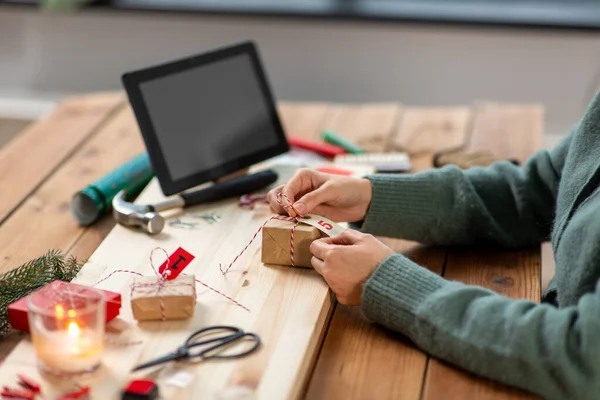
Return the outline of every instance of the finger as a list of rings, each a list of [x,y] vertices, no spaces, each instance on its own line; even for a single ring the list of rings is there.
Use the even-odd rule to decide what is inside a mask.
[[[329,202],[333,200],[337,197],[336,188],[329,183],[325,183],[317,189],[304,195],[294,204],[294,208],[301,214],[307,214],[312,212],[316,208],[320,205]]]
[[[325,236],[327,237],[325,237],[318,239],[317,240],[329,245],[333,245],[334,243],[331,237]]]
[[[366,235],[362,233],[351,229],[347,229],[338,235],[330,237],[330,241],[327,243],[334,245],[353,245],[360,241],[360,240]]]
[[[311,253],[316,257],[322,260],[325,260],[329,251],[331,247],[331,245],[326,242],[322,239],[319,239],[312,242],[310,248]]]
[[[309,191],[313,189],[311,176],[310,175],[315,172],[310,170],[302,169],[297,171],[294,175],[283,188],[282,193],[285,196],[293,203],[299,196],[299,194],[305,192]]]
[[[267,197],[271,210],[273,213],[280,214],[284,215],[287,214],[286,210],[281,206],[277,200],[278,194],[281,193],[282,189],[283,189],[283,185],[280,186],[275,188],[268,192]]]
[[[318,172],[306,169],[302,169],[296,173],[292,179],[286,184],[282,190],[282,195],[287,199],[283,199],[290,204],[294,204],[298,198],[307,193],[309,193],[318,188],[323,184],[325,180],[323,176]],[[288,212],[294,218],[296,214],[293,209],[289,209]],[[305,211],[297,210],[301,213],[305,213]]]
[[[325,266],[325,262],[322,260],[316,257],[312,257],[311,260],[311,264],[316,271],[321,275],[323,275],[323,271]]]

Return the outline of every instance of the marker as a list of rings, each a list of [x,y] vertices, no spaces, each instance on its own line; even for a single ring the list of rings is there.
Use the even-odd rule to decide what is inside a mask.
[[[348,140],[341,137],[330,131],[322,131],[322,137],[326,142],[340,147],[344,149],[349,153],[354,154],[360,154],[365,153],[364,149],[363,149],[354,143]]]
[[[307,150],[313,151],[321,155],[331,158],[333,158],[337,155],[346,154],[346,149],[331,144],[319,142],[314,141],[295,137],[287,137],[288,144],[293,147],[301,148]]]

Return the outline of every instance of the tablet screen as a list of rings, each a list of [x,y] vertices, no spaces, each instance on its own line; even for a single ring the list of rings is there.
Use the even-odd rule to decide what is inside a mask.
[[[275,146],[281,141],[271,118],[269,104],[262,90],[251,60],[247,53],[238,55],[139,83],[139,89],[164,158],[167,169],[173,182],[197,173],[215,168],[234,160]]]

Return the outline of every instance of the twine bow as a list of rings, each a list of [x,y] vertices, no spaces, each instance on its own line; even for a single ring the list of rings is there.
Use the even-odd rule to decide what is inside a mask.
[[[130,296],[132,296],[135,291],[140,288],[156,288],[156,293],[159,297],[159,301],[161,313],[161,318],[163,321],[167,319],[166,314],[163,295],[166,282],[171,274],[171,271],[168,267],[170,262],[168,253],[163,248],[157,247],[152,250],[149,257],[150,264],[154,272],[158,278],[157,282],[143,283],[135,283],[131,285],[131,291]],[[163,272],[159,273],[153,262],[153,253],[158,250],[162,251],[165,254],[166,260],[165,268]],[[194,298],[196,295],[195,286],[188,283],[180,282],[169,285],[171,287],[188,287],[192,286],[193,288]]]

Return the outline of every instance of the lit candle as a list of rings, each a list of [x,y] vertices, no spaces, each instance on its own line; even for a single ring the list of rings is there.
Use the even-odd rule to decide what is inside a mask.
[[[32,338],[32,342],[42,368],[51,372],[68,374],[94,371],[100,364],[103,350],[104,322],[104,301],[101,293],[94,303],[89,297],[73,299],[73,294],[69,292],[69,299],[60,298],[58,304],[48,304],[48,299],[44,299],[41,303],[45,307],[36,307],[34,297],[29,306],[30,331]]]

